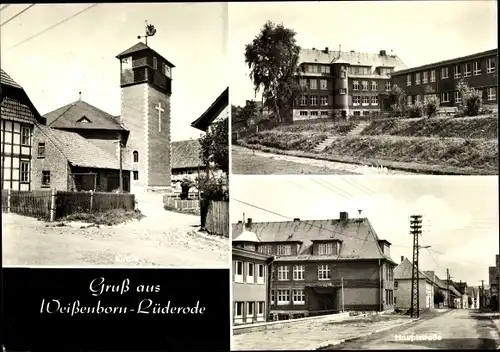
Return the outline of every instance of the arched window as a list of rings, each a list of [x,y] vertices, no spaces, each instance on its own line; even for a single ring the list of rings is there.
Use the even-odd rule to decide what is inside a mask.
[[[139,155],[138,151],[134,150],[136,151],[133,151],[133,161],[134,163],[138,163],[139,159]]]

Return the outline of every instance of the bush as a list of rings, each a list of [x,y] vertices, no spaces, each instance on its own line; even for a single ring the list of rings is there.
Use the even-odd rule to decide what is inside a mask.
[[[469,87],[466,82],[462,80],[462,81],[458,83],[457,88],[462,98],[462,102],[459,106],[459,115],[464,116],[475,116],[479,115],[482,105],[482,98],[480,93],[474,89]]]
[[[424,107],[422,103],[420,102],[415,102],[415,104],[411,104],[407,106],[407,113],[408,117],[412,118],[416,118],[424,116],[423,115]]]
[[[431,95],[427,97],[425,105],[425,110],[427,117],[432,117],[436,116],[440,105],[440,102],[438,97],[434,95]]]

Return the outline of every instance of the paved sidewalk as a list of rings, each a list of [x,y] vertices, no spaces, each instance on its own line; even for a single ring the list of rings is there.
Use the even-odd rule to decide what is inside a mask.
[[[393,316],[373,316],[371,317],[352,317],[346,320],[338,322],[318,322],[313,320],[284,326],[278,329],[269,329],[265,331],[254,332],[233,336],[233,342],[232,349],[237,350],[278,350],[282,349],[293,350],[301,349],[304,350],[315,349],[326,345],[334,340],[340,340],[374,331],[396,327],[411,321],[409,317]]]

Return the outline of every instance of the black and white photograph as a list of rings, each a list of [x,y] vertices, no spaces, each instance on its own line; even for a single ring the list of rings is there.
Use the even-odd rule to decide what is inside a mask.
[[[497,54],[497,1],[340,1],[336,2],[293,2],[229,3],[229,48],[231,99],[232,174],[291,174],[364,175],[375,174],[396,175],[429,174],[452,175],[498,175]]]
[[[141,266],[227,268],[229,261],[229,106],[229,90],[226,71],[228,11],[227,3],[163,3],[143,4],[97,3],[93,4],[4,4],[1,8],[1,132],[2,164],[1,168],[3,244],[3,264],[31,266]]]
[[[499,247],[498,200],[498,178],[481,176],[459,177],[442,176],[422,177],[401,177],[291,176],[256,178],[233,176],[231,183],[233,337],[232,348],[236,350],[435,349],[496,349],[500,344],[498,312]]]

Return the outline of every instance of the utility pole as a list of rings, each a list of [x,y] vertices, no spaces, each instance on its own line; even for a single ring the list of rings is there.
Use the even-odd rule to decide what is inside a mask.
[[[341,311],[343,314],[344,310],[344,292],[343,277],[341,277]]]
[[[481,296],[481,306],[478,308],[484,308],[485,304],[484,287],[484,280],[480,280],[482,281]]]
[[[422,215],[411,215],[410,218],[410,234],[413,235],[413,263],[412,270],[411,299],[411,303],[410,314],[412,318],[419,317],[419,268],[418,264],[419,250],[419,244],[418,239],[422,232]]]
[[[452,308],[451,307],[450,303],[451,305],[450,298],[451,300],[451,295],[449,287],[449,285],[451,277],[449,274],[449,271],[447,267],[447,282],[448,298],[448,308]]]
[[[119,164],[119,193],[123,193],[123,146],[122,139],[120,134],[118,134],[117,141],[113,142],[118,144]]]

